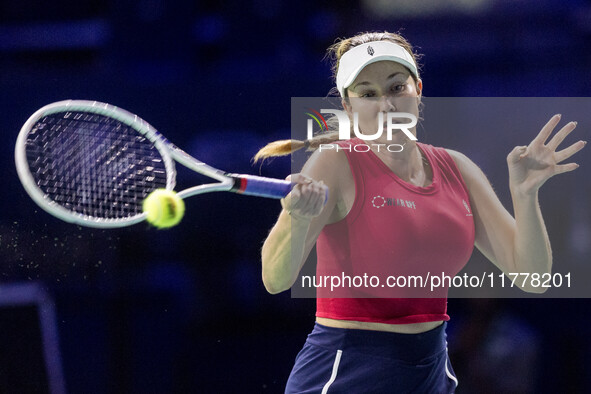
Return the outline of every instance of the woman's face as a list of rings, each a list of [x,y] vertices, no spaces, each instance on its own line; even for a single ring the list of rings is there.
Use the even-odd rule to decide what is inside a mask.
[[[349,101],[343,100],[343,104],[352,119],[352,114],[357,111],[359,122],[359,131],[364,134],[374,135],[379,127],[379,113],[383,112],[383,132],[381,137],[373,142],[386,143],[404,143],[409,139],[398,129],[393,129],[392,140],[387,140],[387,112],[404,112],[413,114],[418,118],[418,108],[422,87],[421,79],[417,84],[405,66],[392,61],[378,61],[367,66],[361,71],[351,86],[347,89]],[[392,123],[407,123],[411,121],[406,118],[395,118]],[[416,126],[409,129],[416,137]]]

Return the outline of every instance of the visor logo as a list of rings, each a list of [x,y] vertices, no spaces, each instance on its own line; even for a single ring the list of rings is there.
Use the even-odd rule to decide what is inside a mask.
[[[372,46],[368,46],[367,49],[367,53],[371,56],[373,56],[375,52],[374,51],[374,50]]]

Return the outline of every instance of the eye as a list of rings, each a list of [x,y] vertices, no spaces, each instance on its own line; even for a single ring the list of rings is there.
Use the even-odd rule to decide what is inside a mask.
[[[361,93],[359,97],[364,98],[368,98],[375,97],[375,93],[370,91],[370,92]]]
[[[392,90],[396,92],[401,92],[405,90],[406,85],[404,84],[395,84],[392,86]]]

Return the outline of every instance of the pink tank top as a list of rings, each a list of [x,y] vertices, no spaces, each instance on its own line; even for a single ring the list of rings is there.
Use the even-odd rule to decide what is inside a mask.
[[[440,287],[435,294],[428,291],[433,275],[453,277],[464,267],[472,254],[474,243],[474,226],[467,188],[455,163],[445,149],[417,142],[433,171],[433,182],[427,187],[415,186],[400,179],[372,152],[356,152],[354,147],[365,142],[356,138],[336,143],[345,151],[355,183],[355,200],[350,212],[343,220],[325,226],[317,241],[317,278],[331,278],[332,284],[338,284],[334,276],[339,277],[341,287],[331,289],[329,282],[317,288],[317,316],[334,319],[399,324],[447,320],[447,287]],[[412,283],[412,276],[421,275],[428,288],[419,287],[419,282]]]

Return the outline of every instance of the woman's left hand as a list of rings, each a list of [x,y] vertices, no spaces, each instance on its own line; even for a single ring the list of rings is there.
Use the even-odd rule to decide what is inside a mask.
[[[579,141],[561,150],[555,151],[562,142],[576,127],[577,122],[570,122],[563,127],[546,144],[546,141],[561,119],[561,115],[554,115],[528,146],[516,146],[507,157],[509,169],[511,191],[529,195],[535,194],[544,183],[554,175],[575,170],[579,165],[575,163],[559,164],[573,155],[586,145],[586,141]]]

